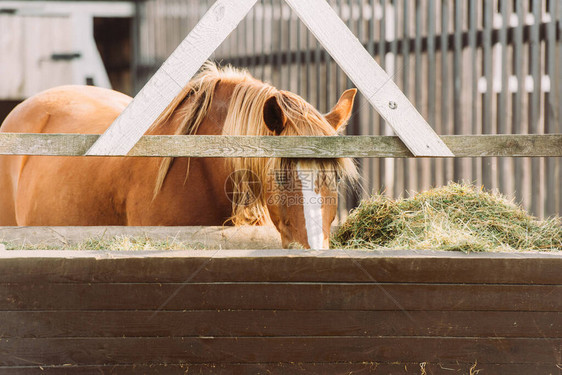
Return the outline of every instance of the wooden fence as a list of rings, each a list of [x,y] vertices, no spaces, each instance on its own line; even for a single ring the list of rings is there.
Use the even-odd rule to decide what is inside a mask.
[[[439,135],[516,134],[561,133],[562,81],[562,2],[552,0],[515,1],[499,0],[481,1],[477,0],[329,0],[330,4],[373,56],[387,71]],[[322,111],[326,111],[336,102],[337,96],[352,83],[282,0],[260,0],[247,17],[215,53],[215,60],[247,68],[257,77],[273,83],[277,87],[298,93]],[[399,196],[411,191],[419,191],[454,180],[465,180],[500,190],[504,195],[513,196],[536,215],[545,216],[562,213],[562,161],[558,158],[522,158],[518,159],[487,157],[468,159],[359,159],[365,181],[365,192],[384,190],[388,195]],[[138,83],[144,82],[187,34],[214,1],[210,0],[151,0],[139,8],[140,19],[138,39]],[[392,135],[390,130],[360,94],[348,131],[349,135]]]
[[[487,372],[497,374],[558,373],[562,362],[562,256],[556,253],[476,254],[424,251],[389,251],[221,250],[224,234],[214,228],[194,230],[219,249],[175,252],[50,251],[0,251],[0,373],[5,374],[34,374],[141,373],[145,374],[224,373],[256,374],[313,373],[434,374]],[[318,137],[144,136],[131,152],[130,156],[235,157],[409,157],[411,152],[394,136]],[[444,136],[443,140],[458,157],[504,156],[562,157],[562,135]],[[81,156],[100,135],[0,133],[0,154]],[[9,232],[18,238],[41,230],[0,228],[0,236]],[[55,230],[58,237],[91,233],[81,228]],[[264,240],[267,236],[252,234],[250,229],[243,237]],[[194,242],[193,229],[184,234]]]
[[[130,374],[220,374],[312,374],[418,374],[481,373],[518,375],[559,373],[562,360],[562,273],[562,256],[541,254],[470,254],[423,251],[343,251],[263,250],[257,251],[207,250],[151,253],[142,252],[0,251],[0,373],[5,374]]]

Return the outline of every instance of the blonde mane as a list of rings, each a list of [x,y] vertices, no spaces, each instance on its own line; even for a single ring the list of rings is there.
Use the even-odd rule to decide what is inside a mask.
[[[338,136],[337,132],[315,108],[294,93],[277,89],[252,77],[249,72],[231,67],[219,68],[213,63],[208,62],[203,68],[157,119],[150,129],[155,129],[163,125],[175,114],[179,114],[181,119],[174,135],[195,135],[210,109],[217,84],[224,78],[235,83],[222,132],[223,135],[242,135],[271,136],[275,134],[266,126],[263,117],[264,103],[271,97],[275,97],[286,119],[286,125],[279,136]],[[233,200],[231,221],[234,225],[253,224],[263,224],[269,222],[265,195],[265,190],[272,171],[288,170],[294,166],[294,159],[274,158],[232,158],[227,160],[232,171],[250,170],[252,174],[240,173],[235,174],[233,197],[239,197],[240,201]],[[308,169],[323,171],[335,171],[341,177],[353,180],[357,179],[357,170],[351,159],[338,158],[336,159],[298,159],[299,163]],[[164,158],[160,166],[155,189],[155,196],[160,190],[174,158]],[[259,184],[255,184],[243,176],[257,175]],[[249,203],[247,201],[248,191],[256,199]],[[262,191],[252,191],[258,185]]]

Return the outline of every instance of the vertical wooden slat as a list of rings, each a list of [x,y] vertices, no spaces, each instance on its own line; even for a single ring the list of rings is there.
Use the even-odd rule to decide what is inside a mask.
[[[280,69],[280,87],[286,90],[289,90],[290,82],[288,73],[290,66],[288,59],[286,64],[283,63],[284,57],[288,57],[287,53],[289,44],[289,23],[286,19],[287,13],[289,9],[284,1],[280,1],[280,27],[279,27],[281,39],[279,43]]]
[[[357,124],[357,135],[368,135],[369,133],[368,115],[369,107],[371,107],[362,94],[356,98],[356,104],[354,109],[353,116],[358,116],[358,119],[354,119]],[[365,12],[366,0],[354,0],[358,7],[358,15],[357,36],[361,44],[367,44],[369,29],[365,24],[365,20],[366,16]],[[367,158],[363,158],[359,160],[360,172],[362,176],[368,176],[370,169],[370,160]],[[358,193],[358,199],[363,199],[368,198],[368,193],[369,189],[364,189]],[[369,56],[373,56],[370,52]]]
[[[540,64],[541,54],[541,48],[539,38],[539,28],[541,20],[542,0],[533,0],[531,10],[534,21],[531,26],[529,51],[530,55],[530,72],[533,84],[533,89],[530,94],[529,127],[529,133],[536,134],[542,132],[540,125],[540,108],[541,82],[541,68]],[[531,158],[531,201],[530,210],[536,215],[540,216],[543,206],[541,199],[541,181],[540,158]]]
[[[365,97],[360,92],[357,101],[355,101],[353,110],[355,114],[351,119],[348,128],[348,134],[357,135],[361,134],[360,126],[361,120],[360,111],[357,110],[360,104],[361,98]],[[346,26],[357,36],[360,28],[354,19],[356,2],[360,2],[363,0],[347,0],[348,10],[348,18],[346,21]],[[348,210],[350,210],[357,206],[359,202],[360,192],[355,191],[351,191],[346,198],[346,205]],[[345,83],[343,88],[347,89],[353,86],[353,83],[346,73],[344,76]],[[361,172],[363,169],[363,159],[359,158],[356,161],[358,168]]]
[[[287,34],[286,57],[287,55],[286,62],[287,62],[286,67],[287,67],[286,71],[287,77],[287,90],[294,90],[292,86],[292,80],[293,66],[291,61],[293,40],[293,34],[292,30],[293,22],[293,14],[294,16],[293,10],[289,7],[288,11],[287,30]]]
[[[354,30],[353,23],[353,18],[354,0],[347,0],[347,3],[349,11],[348,18],[346,22],[346,26],[356,35],[357,35],[357,30]],[[353,84],[350,78],[349,78],[346,73],[345,78],[345,89],[346,89],[350,88]]]
[[[499,134],[508,134],[507,121],[507,113],[508,79],[509,74],[508,55],[507,32],[509,25],[509,20],[510,14],[507,1],[500,1],[500,9],[502,16],[502,24],[499,30],[499,47],[501,51],[501,60],[499,64],[501,71],[501,86],[498,99],[498,114],[497,118],[498,124],[497,128]],[[502,193],[508,192],[509,179],[510,175],[507,169],[509,165],[508,160],[501,158],[498,161],[498,178],[499,188]]]
[[[156,4],[155,0],[154,0],[147,3],[147,14],[150,15],[148,29],[149,34],[148,43],[148,56],[150,56],[151,63],[157,63],[158,56],[156,50],[156,19],[155,12]]]
[[[440,84],[441,88],[440,97],[440,121],[435,124],[438,126],[438,134],[448,134],[449,114],[449,99],[450,95],[449,88],[448,46],[449,20],[449,4],[450,0],[441,0],[441,20],[440,43],[440,59],[441,65]],[[437,167],[436,176],[436,186],[440,186],[446,184],[448,171],[447,168],[447,160],[439,160],[435,162]]]
[[[557,115],[557,132],[562,132],[562,68],[561,64],[556,64],[555,83],[551,85],[556,91],[556,95],[558,99],[557,108],[558,108]],[[556,2],[555,12],[558,28],[557,32],[559,36],[556,46],[557,54],[556,58],[558,62],[562,61],[562,5],[560,2]],[[557,171],[558,175],[558,184],[557,188],[558,206],[558,215],[562,215],[562,159],[557,159],[558,167]]]
[[[267,12],[267,0],[261,0],[262,8],[262,40],[260,60],[260,64],[262,65],[261,70],[261,79],[264,80],[266,79],[266,60],[267,52],[266,48],[268,41],[268,34],[266,34],[268,13]]]
[[[305,58],[306,70],[305,74],[306,82],[306,94],[305,98],[310,101],[312,92],[311,87],[311,55],[312,53],[310,40],[311,38],[311,34],[309,30],[305,28],[305,33],[306,37],[305,42],[305,47],[306,53]]]
[[[273,82],[275,63],[274,52],[275,54],[275,22],[274,24],[275,16],[275,0],[269,0],[268,7],[269,12],[268,13],[267,21],[269,25],[268,30],[267,60],[268,62],[266,78],[269,82]]]
[[[429,0],[428,5],[427,45],[428,67],[428,123],[438,131],[436,120],[437,85],[436,82],[436,47],[435,43],[436,35],[436,9],[435,0]],[[430,178],[428,182],[424,184],[427,187],[435,185],[437,180],[437,166],[435,160],[430,160]]]
[[[167,43],[166,54],[170,54],[173,50],[181,41],[177,36],[179,35],[179,26],[178,21],[179,15],[177,11],[179,4],[177,1],[172,1],[168,0],[166,10],[166,15],[168,26],[166,34],[166,39]]]
[[[485,134],[492,134],[493,127],[492,122],[493,79],[492,60],[492,39],[493,17],[493,1],[484,1],[483,16],[484,14],[482,47],[483,55],[483,74],[486,84],[486,89],[482,96],[482,104],[483,108],[482,117],[482,132]],[[489,158],[482,158],[482,175],[483,185],[489,189],[493,187],[493,179],[492,160]]]
[[[422,81],[423,75],[419,72],[423,72],[422,51],[422,36],[423,30],[422,26],[423,12],[425,8],[422,3],[422,0],[416,0],[415,5],[415,34],[414,45],[415,61],[414,68],[415,72],[414,95],[415,104],[420,111],[424,111],[424,104],[422,98],[422,93],[427,91],[423,87]],[[414,189],[418,190],[422,190],[424,176],[428,174],[424,167],[427,163],[427,160],[415,160],[414,163],[418,173]],[[429,122],[432,126],[434,125],[430,122]]]
[[[411,0],[404,0],[402,4],[403,10],[403,24],[402,47],[402,78],[403,82],[402,89],[405,95],[408,97],[410,96],[410,42],[410,8]],[[411,162],[410,160],[404,160],[402,174],[404,191],[409,191],[411,188],[410,174],[411,172],[409,167]],[[420,111],[420,107],[416,104],[415,104]]]
[[[256,4],[248,16],[251,20],[252,25],[251,44],[252,44],[250,48],[251,52],[251,57],[248,62],[251,67],[253,72],[256,72],[257,68],[257,60],[258,52],[257,48],[258,42],[258,33],[257,22],[258,4]]]
[[[275,14],[276,22],[276,30],[275,35],[277,35],[277,39],[275,40],[276,60],[275,67],[276,75],[275,84],[280,88],[284,89],[283,85],[282,68],[282,49],[284,37],[283,32],[283,8],[284,4],[283,0],[276,0],[276,10]]]
[[[382,11],[382,18],[380,23],[379,52],[380,63],[381,68],[386,69],[386,64],[385,60],[386,52],[386,36],[387,4],[387,0],[380,0],[380,4]],[[384,159],[379,159],[379,176],[381,183],[379,187],[381,191],[386,191],[387,187],[386,174],[386,163]],[[383,136],[386,132],[386,123],[380,115],[379,117],[379,134]]]
[[[545,53],[545,74],[549,77],[550,83],[550,88],[549,92],[545,93],[545,133],[555,133],[560,132],[560,125],[557,121],[559,114],[560,108],[556,109],[556,76],[556,8],[559,1],[549,0],[547,11],[550,16],[550,21],[547,26],[546,34]],[[545,163],[545,172],[546,176],[545,187],[546,202],[544,215],[548,217],[556,214],[558,201],[557,201],[562,193],[557,186],[556,172],[556,166],[557,160],[553,158],[546,158]]]
[[[525,87],[522,61],[523,45],[523,29],[524,23],[523,0],[517,0],[515,3],[515,10],[517,17],[517,25],[514,30],[513,61],[513,70],[516,76],[517,88],[512,96],[513,110],[513,121],[512,128],[514,134],[521,134],[523,129],[522,124],[522,97],[525,92]],[[523,182],[523,160],[517,158],[514,162],[514,180],[516,201],[521,202],[523,198],[522,184]]]
[[[454,11],[455,16],[454,25],[454,32],[453,71],[453,80],[454,84],[453,97],[453,124],[454,134],[463,134],[463,119],[462,86],[462,74],[463,70],[462,63],[462,46],[463,14],[463,0],[455,0]],[[453,179],[456,181],[460,181],[464,176],[463,163],[462,159],[456,158],[454,161],[454,167]]]
[[[142,15],[143,11],[142,10],[145,5],[146,4],[138,2],[134,4],[134,10],[135,14],[131,21],[130,34],[131,32],[131,67],[130,82],[133,96],[136,95],[139,89],[138,84],[140,80],[139,69],[138,67],[141,60],[141,50],[140,46],[141,40],[141,23],[143,19]]]
[[[341,86],[341,69],[342,68],[336,67],[335,84],[336,82],[335,90],[337,94],[335,95],[340,95],[342,91]],[[343,5],[343,0],[337,0],[336,4],[339,17],[343,19],[343,9],[342,11]]]
[[[342,219],[346,217],[348,211],[349,197],[350,195],[346,190],[346,194],[342,194],[341,197],[342,198],[339,203],[339,215]],[[341,86],[341,68],[335,64],[336,65],[335,69],[334,84],[333,88],[336,96],[341,94],[342,91]],[[335,4],[335,8],[336,12],[341,19],[345,21],[343,14],[343,0],[337,0]],[[350,134],[349,127],[346,130],[346,134]]]
[[[375,56],[375,38],[376,6],[376,0],[368,0],[369,2],[371,13],[369,23],[369,33],[367,49],[374,60]],[[380,176],[378,172],[379,166],[378,160],[369,158],[368,163],[370,165],[367,184],[368,184],[368,192],[378,191],[380,186]],[[368,121],[368,135],[376,135],[375,124],[377,118],[373,107],[369,105],[367,121]]]
[[[239,30],[237,27],[232,33],[228,39],[230,43],[230,54],[229,52],[230,57],[234,63],[236,66],[239,62],[238,58],[239,52],[238,46],[239,42]],[[196,4],[197,13],[195,16],[196,18],[199,12],[200,2],[201,1],[197,1]]]
[[[246,44],[245,45],[243,51],[243,59],[240,65],[241,67],[249,70],[254,75],[254,70],[252,64],[252,56],[254,52],[255,47],[253,33],[254,35],[254,28],[253,21],[254,15],[256,8],[255,4],[248,13],[244,19],[241,24],[244,24],[243,31],[242,43]]]
[[[315,60],[315,83],[314,81],[315,89],[315,100],[314,104],[316,108],[320,108],[320,106],[324,104],[322,98],[322,88],[321,81],[322,83],[321,66],[321,55],[322,47],[320,43],[317,39],[313,37],[315,40],[315,48],[314,52]]]
[[[303,95],[302,84],[303,79],[302,78],[302,72],[303,62],[300,58],[302,51],[302,22],[297,17],[296,35],[296,39],[297,57],[298,55],[297,62],[297,69],[296,67],[297,75],[297,93],[302,96]]]
[[[478,105],[478,85],[477,64],[477,58],[476,41],[478,23],[477,8],[477,2],[473,0],[469,0],[469,30],[468,34],[469,38],[469,48],[471,52],[471,77],[472,81],[471,92],[471,117],[472,135],[480,134],[481,130],[477,113]],[[471,180],[475,182],[479,180],[479,172],[481,165],[481,161],[473,158],[472,163]]]
[[[331,110],[330,109],[335,103],[340,93],[334,93],[331,86],[332,80],[332,60],[331,56],[324,51],[325,64],[325,68],[326,72],[325,77],[326,88],[325,93],[325,102],[324,104],[327,111]],[[331,6],[334,7],[334,6],[331,1]],[[332,101],[333,96],[336,98]]]
[[[387,70],[390,74],[392,79],[396,84],[400,85],[400,80],[401,76],[399,72],[398,46],[397,41],[399,37],[400,29],[400,13],[398,10],[398,1],[390,2],[390,6],[392,10],[391,19],[393,23],[391,26],[392,30],[390,45],[391,66],[389,66]],[[387,161],[389,168],[388,172],[392,172],[387,175],[389,188],[392,189],[392,196],[397,197],[401,195],[403,190],[403,176],[401,172],[403,168],[403,164],[402,160],[391,158],[387,159]]]

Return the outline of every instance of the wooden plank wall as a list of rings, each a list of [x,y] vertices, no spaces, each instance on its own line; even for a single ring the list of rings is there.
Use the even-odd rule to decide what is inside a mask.
[[[562,360],[562,258],[558,255],[524,254],[472,254],[441,252],[389,251],[379,252],[276,250],[249,251],[245,250],[200,251],[151,253],[111,252],[3,251],[0,263],[0,373],[5,374],[58,374],[105,373],[182,374],[186,373],[295,374],[323,373],[432,374],[464,373],[523,374],[558,374]]]
[[[559,60],[562,48],[562,4],[558,1],[492,1],[460,0],[450,1],[428,0],[329,0],[332,6],[374,57],[393,77],[398,85],[439,134],[487,134],[562,133],[560,114],[562,85]],[[216,52],[216,60],[249,68],[253,74],[281,88],[297,92],[322,111],[327,111],[351,83],[282,0],[261,0],[247,18]],[[398,196],[444,184],[451,180],[473,182],[499,191],[520,201],[535,214],[542,217],[562,213],[562,163],[560,158],[499,158],[424,160],[386,159],[359,159],[364,180],[363,196],[373,191],[385,191],[388,195]],[[212,0],[149,0],[143,9],[140,27],[140,81],[145,80],[187,34],[212,3]],[[360,95],[347,135],[391,135],[390,130]]]

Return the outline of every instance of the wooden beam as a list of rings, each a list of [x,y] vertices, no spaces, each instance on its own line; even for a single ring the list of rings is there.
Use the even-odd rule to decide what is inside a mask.
[[[325,0],[285,0],[344,71],[366,98],[389,124],[414,156],[434,156],[449,157],[454,155],[415,108],[389,76],[376,62],[373,58]]]
[[[28,311],[67,310],[80,311],[103,310],[124,310],[128,309],[156,311],[205,310],[223,309],[228,310],[365,310],[394,311],[403,309],[409,311],[533,311],[537,312],[562,311],[562,285],[452,284],[429,284],[385,283],[384,288],[375,283],[341,283],[336,280],[330,282],[290,283],[246,282],[222,283],[213,281],[209,283],[185,282],[179,289],[177,284],[165,283],[142,283],[138,285],[131,283],[16,283],[0,284],[0,311]],[[184,272],[186,279],[195,273]],[[412,298],[412,293],[416,293],[416,298]],[[140,301],[137,296],[144,296]]]
[[[236,27],[258,0],[217,0],[200,21],[143,88],[110,127],[91,148],[87,151],[87,155],[126,155],[168,105],[181,91],[205,61]]]
[[[319,250],[287,249],[215,249],[201,250],[128,251],[110,250],[14,250],[0,251],[0,283],[34,284],[63,283],[182,283],[189,274],[193,283],[229,283],[240,282],[271,283],[290,282],[294,283],[333,282],[369,284],[386,283],[443,284],[452,283],[478,285],[519,285],[554,286],[562,284],[562,252],[540,252],[534,251],[465,253],[454,251],[422,250],[343,250],[339,249]],[[74,238],[88,239],[86,227],[51,228]],[[270,231],[262,227],[247,227],[240,232],[253,233],[252,237],[247,238],[246,245],[261,232]],[[150,238],[156,238],[163,229],[143,227],[143,232]],[[229,229],[209,227],[210,231],[228,236]],[[109,231],[130,231],[127,227],[105,228]],[[37,228],[19,228],[26,233],[38,232]],[[206,233],[202,233],[198,238],[204,243]],[[30,240],[36,244],[40,242],[39,238]],[[103,227],[96,227],[97,232],[102,232]]]
[[[440,360],[434,363],[428,362],[410,362],[409,358],[401,361],[386,362],[364,361],[357,362],[345,361],[336,363],[332,362],[315,362],[239,363],[192,363],[186,364],[185,362],[175,363],[160,359],[150,363],[118,364],[92,365],[70,364],[42,366],[36,365],[5,367],[1,369],[3,375],[35,375],[42,372],[46,372],[50,375],[66,375],[71,371],[75,374],[92,373],[135,374],[184,374],[187,368],[191,373],[200,374],[208,373],[259,374],[266,370],[273,374],[307,375],[312,374],[339,374],[372,373],[374,369],[381,374],[392,374],[415,375],[420,374],[420,367],[428,374],[467,373],[474,372],[475,361],[465,363]],[[518,375],[537,374],[554,374],[559,372],[560,366],[555,363],[501,363],[485,364],[477,362],[477,370],[488,373]]]
[[[218,337],[295,336],[398,336],[496,337],[510,338],[525,337],[534,338],[540,331],[542,338],[558,338],[562,336],[562,325],[553,325],[560,317],[560,312],[464,311],[410,311],[407,316],[403,311],[292,311],[257,310],[243,311],[206,310],[202,311],[162,311],[157,314],[151,311],[0,311],[4,339],[14,338],[91,337],[183,337],[198,336],[203,332],[208,336]]]
[[[47,248],[76,248],[77,244],[90,240],[109,240],[117,236],[123,236],[133,238],[148,238],[159,241],[166,241],[171,244],[182,243],[195,249],[199,248],[208,249],[281,249],[281,243],[279,232],[272,226],[226,226],[222,227],[204,226],[174,226],[170,227],[118,226],[95,226],[73,227],[31,226],[33,227],[0,227],[0,242],[8,243],[10,248],[22,249],[42,247]],[[0,259],[7,254],[0,251]]]
[[[156,157],[161,156],[184,157],[275,157],[298,158],[370,157],[391,157],[396,158],[413,157],[412,153],[403,144],[398,137],[382,136],[303,137],[237,136],[143,136],[127,156],[147,156]],[[562,133],[549,135],[500,135],[442,136],[443,141],[454,153],[456,157],[562,157]],[[56,134],[0,133],[0,155],[33,155],[82,156],[98,139],[100,135]],[[111,152],[99,155],[113,155]]]
[[[378,336],[326,337],[224,337],[218,338],[202,335],[198,337],[101,337],[79,338],[68,337],[40,339],[30,338],[0,339],[0,365],[5,366],[42,366],[48,369],[52,366],[67,366],[67,374],[72,372],[73,364],[87,364],[91,366],[114,365],[110,373],[114,373],[120,364],[151,363],[185,364],[184,370],[193,364],[265,363],[269,365],[280,363],[309,363],[360,362],[373,363],[369,369],[377,368],[376,362],[391,363],[406,360],[419,363],[423,362],[438,363],[454,362],[463,363],[477,363],[479,367],[492,363],[509,364],[515,361],[519,364],[554,364],[560,352],[560,339],[526,338],[468,337],[382,337]],[[226,373],[263,373],[263,368],[254,372],[230,371]],[[216,373],[213,366],[199,373]],[[490,371],[485,373],[499,374],[492,365]],[[403,368],[386,374],[404,373]],[[328,374],[341,372],[311,371],[317,373]],[[523,372],[502,372],[502,374],[523,374]],[[447,374],[450,370],[444,371],[431,372],[438,374]],[[276,373],[294,373],[291,371],[281,371]],[[168,370],[161,373],[173,373]],[[366,374],[373,371],[361,371]]]

